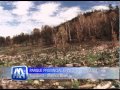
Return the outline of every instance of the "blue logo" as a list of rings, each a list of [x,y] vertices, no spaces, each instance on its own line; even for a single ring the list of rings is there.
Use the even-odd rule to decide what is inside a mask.
[[[13,66],[11,72],[11,76],[13,80],[27,80],[28,76],[28,70],[26,66]]]

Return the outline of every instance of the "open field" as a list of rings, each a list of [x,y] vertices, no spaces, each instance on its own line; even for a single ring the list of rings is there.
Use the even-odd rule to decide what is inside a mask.
[[[112,44],[112,42],[97,42],[94,46],[89,43],[88,44],[74,45],[69,47],[65,57],[60,49],[58,50],[57,51],[58,58],[56,58],[55,50],[57,50],[54,47],[44,48],[37,46],[32,46],[34,47],[28,46],[29,47],[18,46],[18,47],[13,49],[10,47],[1,47],[0,50],[0,66],[6,66],[6,67],[16,65],[36,66],[53,67],[80,67],[84,66],[97,67],[117,67],[119,61],[118,46],[113,47]],[[19,82],[14,81],[10,80],[1,80],[1,85],[0,83],[1,88],[50,88],[57,88],[61,89],[73,88],[112,88],[118,88],[120,82],[117,80],[77,80],[71,79],[73,80],[30,80]],[[104,86],[99,86],[102,84]],[[7,85],[9,86],[4,86]],[[16,85],[15,87],[13,86]]]

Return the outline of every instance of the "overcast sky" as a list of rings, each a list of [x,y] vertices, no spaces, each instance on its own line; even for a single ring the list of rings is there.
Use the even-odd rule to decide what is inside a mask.
[[[71,19],[78,15],[78,13],[80,13],[88,11],[95,9],[99,10],[100,9],[108,9],[108,5],[111,4],[114,6],[118,5],[120,3],[117,1],[58,1],[54,2],[50,1],[0,1],[0,36],[12,36],[18,34],[19,34],[22,32],[26,33],[30,33],[34,28],[41,28],[42,25],[49,25],[53,26],[58,25],[61,23]]]

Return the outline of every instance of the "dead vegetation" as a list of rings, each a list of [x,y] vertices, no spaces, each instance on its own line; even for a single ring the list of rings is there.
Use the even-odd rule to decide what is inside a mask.
[[[95,67],[100,67],[104,66],[109,67],[117,67],[119,63],[119,54],[118,50],[119,46],[118,44],[119,30],[119,20],[118,9],[116,8],[104,11],[99,11],[89,12],[79,15],[71,20],[61,24],[60,25],[55,27],[45,26],[42,27],[41,30],[35,28],[31,34],[25,34],[23,33],[12,38],[8,37],[4,38],[5,37],[0,37],[0,66],[5,66],[7,67],[15,65],[19,65],[34,66],[39,67],[37,66],[52,67],[80,67],[84,66]],[[65,89],[71,88],[76,89],[83,88],[87,88],[91,89],[92,88],[97,89],[101,88],[106,89],[115,88],[119,88],[120,82],[116,80],[81,80],[76,79],[72,80],[30,80],[23,82],[18,82],[10,80],[0,80],[0,88],[3,89],[9,89],[7,88],[14,89],[12,88],[36,89],[40,88],[41,89],[48,89],[52,88]],[[103,83],[103,85],[100,84]]]

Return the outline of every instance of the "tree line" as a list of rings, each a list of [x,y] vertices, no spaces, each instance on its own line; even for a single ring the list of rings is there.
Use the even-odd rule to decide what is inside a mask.
[[[119,37],[119,9],[117,5],[116,8],[113,8],[110,4],[109,6],[110,10],[96,10],[89,12],[87,12],[83,14],[81,14],[71,20],[65,22],[57,26],[53,27],[47,25],[43,26],[42,27],[41,29],[37,28],[33,29],[33,31],[29,34],[22,33],[18,35],[14,36],[11,38],[10,36],[6,37],[0,37],[0,47],[8,46],[16,44],[18,45],[22,45],[26,46],[31,45],[41,45],[45,46],[56,45],[60,46],[63,45],[63,48],[66,44],[77,43],[86,42],[94,40],[103,40],[112,41],[115,37],[117,41]]]

